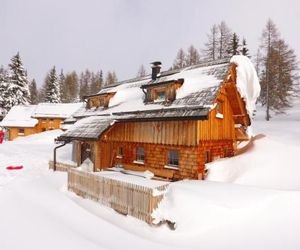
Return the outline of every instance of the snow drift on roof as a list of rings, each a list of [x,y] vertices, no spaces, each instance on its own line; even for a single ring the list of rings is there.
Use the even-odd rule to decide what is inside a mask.
[[[57,118],[66,118],[70,116],[81,107],[83,106],[83,103],[41,103],[37,105],[37,107],[33,113],[32,116],[36,118],[48,117]]]
[[[231,58],[230,62],[236,64],[237,66],[236,70],[237,72],[237,81],[236,79],[237,88],[241,96],[245,101],[246,103],[246,107],[247,111],[250,116],[251,117],[256,109],[256,104],[255,106],[256,101],[260,94],[260,90],[261,90],[258,78],[257,73],[254,66],[248,57],[240,55],[236,55]]]
[[[31,118],[31,116],[34,111],[36,107],[36,105],[19,105],[11,108],[11,109],[0,124],[0,126],[11,127],[36,127],[34,126],[38,123],[38,119]]]

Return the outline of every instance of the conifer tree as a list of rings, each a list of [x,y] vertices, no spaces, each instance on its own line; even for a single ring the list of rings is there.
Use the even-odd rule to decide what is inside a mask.
[[[262,33],[261,48],[262,53],[261,60],[262,69],[260,74],[261,92],[260,100],[262,105],[266,106],[266,120],[269,121],[271,117],[270,112],[272,110],[276,112],[284,112],[284,109],[290,106],[291,102],[290,98],[297,93],[296,85],[299,79],[297,70],[298,68],[296,55],[293,51],[280,36],[279,31],[273,21],[269,19]]]
[[[45,102],[52,103],[59,103],[61,102],[60,93],[59,84],[56,72],[55,65],[50,71],[47,76],[45,80]]]
[[[29,104],[30,100],[29,84],[28,83],[26,71],[23,66],[23,64],[20,57],[19,52],[14,56],[12,57],[11,62],[9,65],[9,79],[7,91],[7,98],[9,98],[8,102],[8,106],[9,110],[13,105],[25,104]]]
[[[218,57],[218,43],[219,29],[217,25],[215,24],[211,27],[209,35],[207,33],[208,40],[205,44],[205,49],[203,49],[203,55],[205,59],[212,60],[216,60]]]
[[[239,53],[239,38],[236,33],[233,33],[229,48],[229,51],[228,52],[230,56],[238,55]]]
[[[86,70],[83,74],[83,72],[81,73],[79,83],[80,81],[79,91],[79,95],[81,101],[85,95],[86,97],[90,92],[91,78],[91,74],[89,70]]]
[[[29,86],[30,94],[30,104],[37,104],[38,102],[38,92],[35,79],[33,79],[30,84]]]
[[[230,42],[232,35],[232,33],[230,29],[224,21],[222,21],[218,27],[219,29],[219,37],[218,41],[219,47],[218,46],[219,52],[219,57],[220,59],[225,58],[230,56],[228,51],[229,51],[230,46]]]
[[[66,103],[68,98],[67,97],[67,93],[65,83],[65,76],[62,68],[59,76],[58,79],[58,80],[60,88],[60,93],[61,101],[62,103]]]
[[[172,69],[180,69],[185,67],[186,65],[186,54],[182,48],[180,48],[177,53],[177,55],[173,63]]]
[[[245,56],[250,57],[249,53],[249,49],[247,47],[247,43],[245,38],[243,38],[242,44],[241,48],[240,53]]]

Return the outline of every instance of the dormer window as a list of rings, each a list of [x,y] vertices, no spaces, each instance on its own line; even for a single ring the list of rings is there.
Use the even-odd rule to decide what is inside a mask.
[[[155,101],[165,101],[166,99],[166,91],[164,90],[160,90],[162,91],[158,91],[156,94],[156,98]]]

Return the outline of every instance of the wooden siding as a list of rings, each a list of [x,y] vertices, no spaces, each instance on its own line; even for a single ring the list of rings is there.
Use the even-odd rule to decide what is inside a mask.
[[[13,127],[9,127],[8,130],[9,135],[8,140],[13,140],[17,138],[17,137],[21,137],[26,136],[37,133],[37,129],[36,127],[32,128],[23,128]],[[24,134],[20,134],[19,131],[20,129],[24,129]]]
[[[38,125],[37,123],[36,129],[37,133],[50,130],[59,129],[60,129],[61,125],[61,123],[65,120],[62,118],[38,118]]]
[[[107,108],[109,103],[109,100],[113,97],[115,93],[108,93],[105,95],[94,96],[88,97],[88,102],[87,106],[89,109],[94,107],[98,108],[99,107],[103,107]]]
[[[213,109],[209,112],[209,116],[208,120],[198,121],[198,134],[197,142],[203,141],[218,140],[235,140],[234,121],[232,115],[232,111],[227,95],[225,88],[222,88],[219,94],[216,99],[216,103],[221,102],[222,106],[223,118],[217,117],[217,108]]]
[[[143,186],[120,181],[97,175],[93,173],[88,173],[71,168],[68,172],[68,190],[71,191],[84,198],[88,198],[113,209],[122,214],[132,216],[151,224],[153,220],[152,215],[153,210],[157,208],[158,204],[163,198],[163,194],[155,196],[153,194],[154,189]],[[159,191],[163,191],[167,189],[168,184],[161,183],[163,184],[155,189]]]
[[[115,124],[111,130],[102,137],[104,140],[109,141],[136,142],[139,143],[150,143],[170,145],[176,145],[193,146],[197,145],[197,121],[191,120],[186,121],[169,121],[147,122],[120,122]]]

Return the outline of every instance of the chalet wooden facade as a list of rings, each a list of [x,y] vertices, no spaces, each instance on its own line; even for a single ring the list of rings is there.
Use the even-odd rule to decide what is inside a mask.
[[[8,113],[0,124],[2,126],[6,128],[6,131],[8,140],[13,140],[17,138],[50,130],[58,129],[62,128],[62,124],[64,120],[70,116],[83,105],[81,104],[59,104],[45,103],[41,103],[37,105],[24,105],[14,106]]]
[[[185,179],[203,179],[205,175],[205,164],[219,158],[234,156],[237,143],[248,139],[246,131],[251,122],[245,104],[236,86],[236,65],[225,60],[221,60],[172,71],[160,72],[160,63],[154,62],[152,76],[125,81],[102,89],[98,94],[87,97],[87,106],[73,115],[78,121],[73,127],[57,139],[66,142],[77,141],[77,164],[80,165],[86,158],[90,158],[94,163],[94,170],[97,171],[113,167],[120,167],[131,170],[140,171],[150,170],[156,176],[174,180]],[[123,98],[127,94],[128,98]]]

